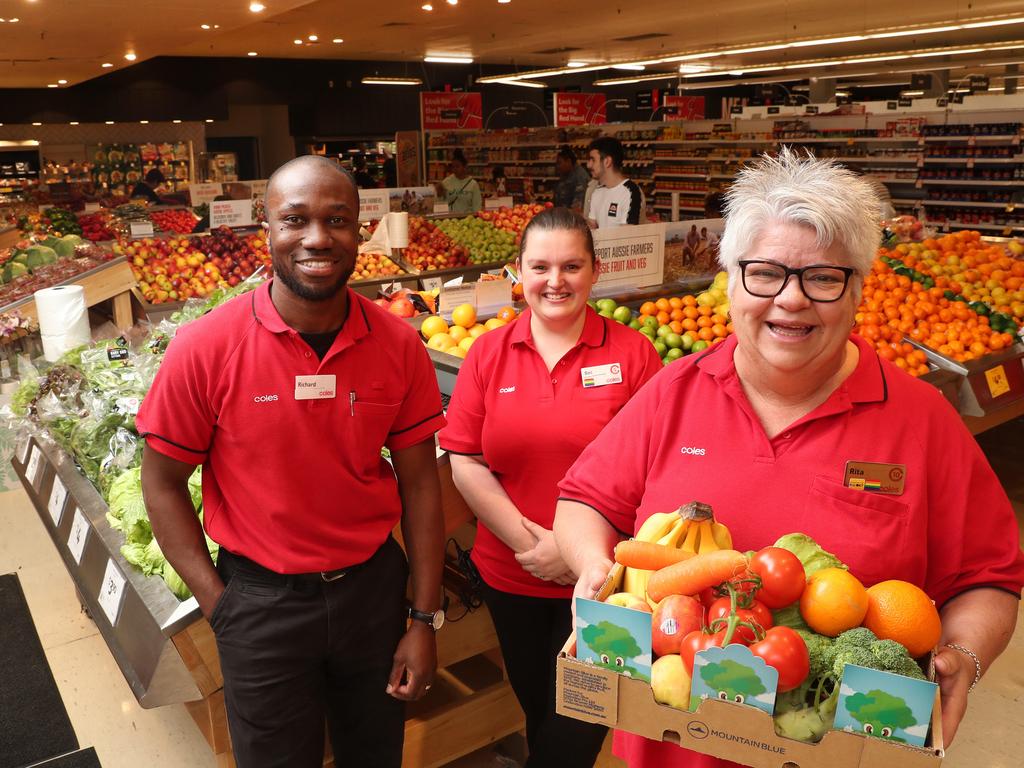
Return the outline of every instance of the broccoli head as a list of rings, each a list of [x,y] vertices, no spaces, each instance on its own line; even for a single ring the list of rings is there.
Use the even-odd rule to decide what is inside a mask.
[[[878,638],[871,630],[865,627],[856,627],[842,633],[836,637],[836,642],[837,648],[856,647],[869,649],[872,643],[876,642]]]
[[[813,682],[831,673],[831,649],[834,641],[829,637],[812,632],[797,629],[797,632],[804,641],[809,653],[810,667],[807,679]]]
[[[850,647],[840,648],[835,651],[832,670],[837,680],[842,678],[845,665],[852,664],[872,669],[877,669],[879,665],[875,657],[869,649],[856,646],[848,646]]]
[[[909,655],[908,651],[902,644],[890,639],[876,640],[869,648],[882,670],[918,679],[925,679],[924,674],[918,665]]]

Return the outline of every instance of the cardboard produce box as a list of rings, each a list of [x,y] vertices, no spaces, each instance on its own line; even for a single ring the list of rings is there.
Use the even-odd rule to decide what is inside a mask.
[[[777,736],[771,715],[752,706],[710,698],[700,702],[695,711],[680,710],[656,702],[649,682],[576,659],[575,634],[568,639],[557,660],[556,710],[562,715],[636,734],[657,741],[667,741],[688,749],[757,768],[938,768],[943,758],[940,704],[937,690],[932,711],[928,743],[922,748],[852,732],[831,729],[817,745]],[[602,601],[616,590],[622,578],[622,567],[616,564],[596,598]]]

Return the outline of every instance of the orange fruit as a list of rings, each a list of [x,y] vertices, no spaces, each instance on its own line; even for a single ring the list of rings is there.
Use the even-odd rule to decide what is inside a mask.
[[[639,313],[644,316],[653,315],[657,314],[658,310],[654,302],[648,301],[642,304],[639,309]]]
[[[432,315],[424,319],[420,329],[424,338],[428,339],[440,333],[447,333],[449,329],[447,322],[439,316]]]
[[[475,307],[467,302],[456,307],[452,313],[452,318],[453,324],[468,329],[475,325],[477,320],[477,315]]]
[[[492,330],[507,325],[506,321],[496,317],[490,319],[486,321],[484,325],[487,330]]]
[[[904,645],[912,657],[917,658],[931,651],[939,641],[941,634],[941,621],[935,605],[925,592],[913,584],[898,580],[888,580],[874,585],[866,590],[869,605],[862,624],[873,632],[881,639],[891,639]]]
[[[810,628],[820,634],[835,637],[844,631],[859,626],[863,620],[868,608],[868,598],[866,590],[860,581],[848,571],[837,568],[826,568],[816,572],[809,577],[803,594],[800,599],[800,613]]]
[[[503,320],[507,323],[511,322],[517,318],[517,313],[514,307],[506,306],[498,310],[496,317]]]

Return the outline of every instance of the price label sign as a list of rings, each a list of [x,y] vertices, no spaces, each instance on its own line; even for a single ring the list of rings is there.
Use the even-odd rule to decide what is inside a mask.
[[[146,221],[132,221],[129,226],[130,228],[130,237],[133,239],[145,238],[154,236],[154,230],[152,222]]]
[[[67,496],[67,490],[59,475],[55,475],[53,485],[49,499],[48,506],[48,510],[55,526],[59,525],[62,517]]]
[[[68,547],[76,564],[80,565],[89,532],[88,522],[80,509],[76,508],[74,517],[68,540]]]
[[[41,453],[37,447],[33,447],[26,466],[25,476],[33,486],[38,482],[38,477],[40,470],[42,457]]]
[[[30,435],[26,432],[22,432],[18,438],[17,453],[19,458],[19,462],[24,466],[28,457],[28,453],[31,443]]]
[[[111,626],[116,626],[123,601],[126,579],[112,559],[107,564],[99,592],[98,601]]]
[[[421,280],[424,291],[432,291],[441,289],[443,281],[441,277],[425,277]]]
[[[237,227],[245,227],[252,226],[254,222],[252,215],[252,202],[250,198],[243,200],[237,200],[215,201],[210,203],[210,229],[215,229],[220,226]]]
[[[989,390],[994,399],[1010,391],[1010,386],[1005,369],[1001,364],[985,371],[985,375]]]
[[[84,211],[86,214],[98,212],[101,208],[100,203],[94,202],[86,202],[84,207]]]

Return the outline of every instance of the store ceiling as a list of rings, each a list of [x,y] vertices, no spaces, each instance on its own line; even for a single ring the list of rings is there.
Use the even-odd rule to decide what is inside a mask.
[[[349,59],[408,62],[411,75],[425,54],[471,54],[476,62],[511,65],[523,70],[564,66],[569,59],[592,63],[615,62],[763,43],[846,36],[895,27],[924,27],[1023,13],[1019,0],[907,0],[863,0],[858,3],[826,3],[819,0],[738,0],[716,3],[654,0],[632,3],[618,0],[462,0],[453,6],[445,0],[432,0],[433,12],[422,11],[422,0],[384,0],[374,5],[322,0],[264,0],[265,11],[251,13],[249,0],[82,0],[6,0],[0,10],[9,14],[0,30],[0,88],[67,87],[132,65],[124,54],[134,52],[137,62],[157,56],[246,57],[251,50],[263,58]],[[1024,39],[1024,22],[1010,25],[909,37],[886,38],[721,57],[714,61],[715,68],[733,68],[841,56],[851,56]],[[1024,60],[1024,49],[961,56],[950,59],[967,62],[981,59]],[[627,74],[607,69],[594,74],[595,79]],[[878,72],[896,67],[888,64],[870,68]],[[938,59],[924,59],[922,69]]]

